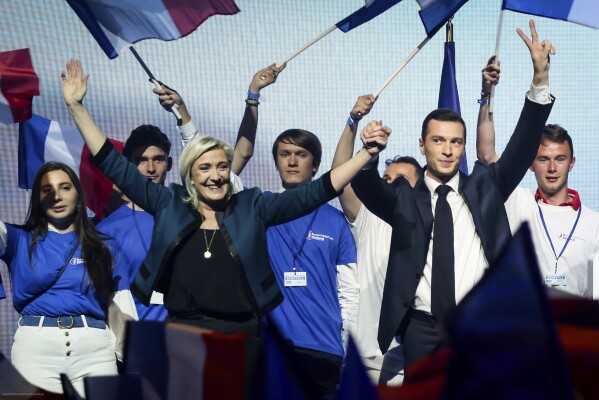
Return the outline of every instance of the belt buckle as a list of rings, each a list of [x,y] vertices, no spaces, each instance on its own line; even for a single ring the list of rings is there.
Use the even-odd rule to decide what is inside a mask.
[[[73,316],[68,316],[69,319],[70,317],[70,323],[67,325],[63,326],[61,322],[61,318],[64,316],[59,316],[57,319],[57,325],[59,328],[60,329],[69,329],[73,328],[74,324],[74,320]]]

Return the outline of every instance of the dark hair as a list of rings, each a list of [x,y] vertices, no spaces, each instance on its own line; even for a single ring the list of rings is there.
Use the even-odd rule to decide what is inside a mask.
[[[417,160],[410,156],[402,156],[398,155],[393,158],[394,159],[389,159],[385,161],[385,166],[387,167],[392,164],[397,164],[401,163],[408,164],[412,165],[415,169],[416,173],[418,179],[422,178],[423,172],[422,168],[418,162]]]
[[[39,237],[45,237],[48,230],[48,220],[41,203],[41,183],[43,176],[52,171],[63,171],[68,175],[73,184],[78,195],[77,209],[75,219],[75,232],[82,247],[82,254],[89,277],[87,282],[88,288],[91,280],[96,288],[96,292],[105,297],[112,291],[112,255],[86,214],[86,204],[80,180],[70,167],[60,162],[48,162],[39,169],[34,178],[31,192],[30,203],[27,217],[23,226],[25,230],[32,232],[28,253],[31,267],[33,263],[35,250]]]
[[[427,133],[428,125],[431,120],[434,120],[448,122],[455,122],[459,123],[463,126],[464,132],[464,140],[466,140],[466,126],[464,121],[461,116],[454,111],[450,109],[446,108],[441,108],[432,111],[427,115],[422,124],[421,138],[424,143]]]
[[[292,144],[304,148],[313,155],[313,166],[320,166],[322,154],[322,147],[320,141],[316,135],[308,131],[300,129],[290,129],[281,133],[276,139],[273,145],[272,150],[273,158],[276,164],[277,158],[278,143]]]
[[[171,143],[167,136],[157,127],[152,125],[141,125],[133,130],[125,143],[122,154],[130,161],[135,162],[131,158],[134,151],[142,146],[146,148],[150,146],[155,146],[163,150],[167,156],[170,155]]]
[[[561,143],[567,142],[570,148],[571,152],[571,156],[573,159],[573,145],[572,138],[564,128],[559,125],[555,124],[549,124],[545,126],[542,137],[542,140],[546,140],[554,142]]]

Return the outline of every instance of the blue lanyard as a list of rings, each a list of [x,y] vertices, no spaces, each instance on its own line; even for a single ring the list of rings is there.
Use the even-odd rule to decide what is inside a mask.
[[[312,217],[305,233],[303,236],[303,240],[298,250],[293,252],[293,269],[294,275],[296,272],[296,261],[300,254],[305,244],[313,223],[317,215],[320,208],[319,208],[317,209],[316,209]]]
[[[575,222],[569,235],[559,255],[556,254],[554,246],[547,228],[542,211],[538,203],[537,205],[541,219],[545,232],[550,244],[556,259],[555,271],[554,274],[557,274],[557,267],[559,258],[561,257],[570,241],[572,236],[574,232],[580,217],[582,208],[582,205],[580,205]]]

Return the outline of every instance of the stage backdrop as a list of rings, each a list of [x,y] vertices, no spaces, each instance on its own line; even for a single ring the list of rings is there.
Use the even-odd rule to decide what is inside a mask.
[[[202,132],[233,142],[243,113],[246,92],[254,72],[271,63],[279,62],[307,41],[363,5],[362,0],[236,0],[241,12],[232,16],[213,16],[186,38],[171,42],[147,40],[135,46],[157,77],[181,93]],[[336,144],[351,108],[359,95],[374,92],[425,37],[415,0],[405,0],[376,19],[347,33],[336,31],[289,63],[276,84],[263,90],[255,155],[242,175],[246,186],[257,186],[269,190],[279,190],[280,184],[271,155],[271,146],[276,135],[288,128],[303,128],[316,133],[323,143],[323,158],[319,175],[329,168]],[[29,47],[35,68],[40,78],[41,96],[34,99],[34,113],[67,124],[72,123],[61,96],[60,73],[69,57],[81,58],[86,72],[90,72],[89,89],[85,102],[98,125],[107,135],[123,141],[131,130],[141,124],[153,124],[161,127],[172,138],[175,166],[182,149],[172,116],[161,108],[143,71],[129,52],[109,60],[65,1],[3,0],[0,16],[0,52]],[[570,186],[578,190],[587,205],[599,210],[599,189],[597,185],[599,116],[599,82],[595,73],[599,61],[599,31],[565,22],[536,18],[540,38],[550,38],[558,51],[551,61],[551,91],[558,99],[549,121],[565,126],[574,138],[577,163],[571,175]],[[416,57],[382,94],[368,119],[379,119],[394,129],[389,146],[381,158],[386,159],[398,154],[415,156],[420,162],[425,162],[417,149],[422,119],[437,105],[445,35],[443,29]],[[501,0],[473,0],[466,4],[454,19],[455,31],[457,76],[462,112],[468,128],[467,156],[471,167],[475,159],[475,133],[482,68],[494,50]],[[506,11],[500,51],[503,73],[496,95],[495,113],[498,153],[503,149],[514,127],[532,76],[532,69],[527,49],[514,30],[519,27],[528,32],[528,16]],[[18,125],[0,127],[0,156],[4,166],[0,176],[0,217],[4,222],[23,223],[27,209],[28,192],[18,189],[17,178]],[[6,266],[0,262],[0,269],[9,297],[0,302],[0,351],[9,356],[17,318],[12,306]],[[530,172],[522,184],[534,188],[534,176]],[[176,166],[170,174],[168,182],[179,182]]]

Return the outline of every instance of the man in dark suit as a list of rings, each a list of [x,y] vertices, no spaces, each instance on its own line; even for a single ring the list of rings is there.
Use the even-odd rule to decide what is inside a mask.
[[[488,265],[494,263],[511,234],[503,203],[518,184],[535,157],[545,123],[552,107],[553,99],[549,94],[549,55],[556,51],[548,40],[539,42],[534,22],[530,20],[531,40],[519,29],[518,33],[530,50],[534,70],[533,81],[516,128],[501,158],[497,163],[489,165],[477,162],[469,176],[458,172],[466,141],[466,127],[460,116],[445,108],[431,112],[423,122],[419,148],[426,159],[426,172],[413,189],[405,179],[396,180],[391,186],[379,177],[375,163],[360,173],[352,182],[352,186],[359,198],[369,210],[392,226],[390,254],[379,323],[378,340],[384,354],[395,335],[401,335],[406,367],[434,351],[439,346],[439,335],[436,328],[438,320],[445,318],[481,277]],[[362,133],[363,140],[385,128],[372,122]]]

